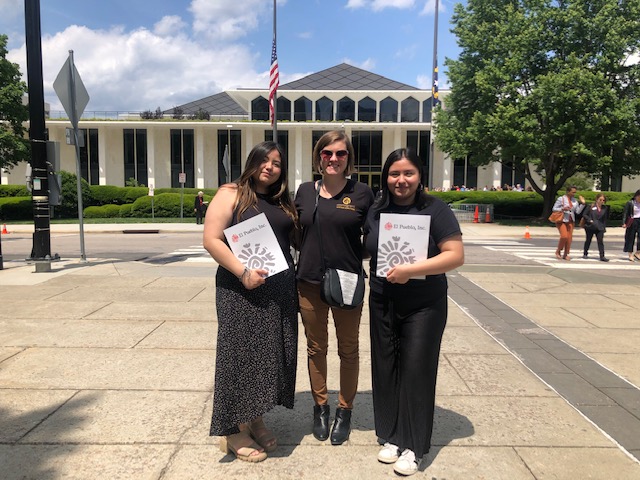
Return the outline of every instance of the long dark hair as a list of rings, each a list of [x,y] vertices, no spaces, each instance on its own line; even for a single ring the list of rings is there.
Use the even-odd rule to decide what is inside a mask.
[[[403,159],[410,161],[416,168],[420,174],[420,184],[416,192],[414,203],[418,210],[421,210],[431,203],[433,198],[424,192],[424,170],[421,160],[413,148],[400,148],[390,153],[386,160],[382,170],[381,189],[380,195],[372,207],[376,217],[378,217],[382,210],[386,209],[389,205],[391,201],[391,196],[387,182],[391,166],[396,162]]]
[[[286,159],[281,147],[276,142],[270,141],[266,141],[255,145],[249,154],[245,165],[245,169],[239,179],[234,182],[238,187],[237,203],[236,208],[237,221],[240,221],[241,215],[251,207],[256,207],[257,203],[257,197],[253,175],[258,171],[268,154],[274,150],[279,152],[281,159],[281,172],[277,181],[269,187],[267,194],[271,200],[284,210],[287,215],[297,222],[297,212],[293,204],[289,190],[287,176],[288,168]]]

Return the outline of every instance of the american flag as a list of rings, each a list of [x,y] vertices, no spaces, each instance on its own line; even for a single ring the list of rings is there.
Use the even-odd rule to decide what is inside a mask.
[[[435,108],[440,102],[438,92],[438,69],[437,64],[434,68],[433,76],[432,93],[432,108]]]
[[[269,98],[270,116],[272,126],[274,124],[276,113],[275,96],[276,98],[277,89],[279,85],[279,72],[277,56],[276,49],[275,37],[272,44],[271,66],[270,71]]]

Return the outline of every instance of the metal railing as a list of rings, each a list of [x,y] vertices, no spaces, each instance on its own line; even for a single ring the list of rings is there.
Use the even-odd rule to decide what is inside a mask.
[[[451,204],[449,205],[459,223],[492,223],[494,220],[494,208],[493,204]]]

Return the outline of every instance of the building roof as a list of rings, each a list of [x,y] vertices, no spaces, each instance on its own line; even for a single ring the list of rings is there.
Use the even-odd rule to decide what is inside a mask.
[[[415,87],[401,83],[345,63],[314,73],[302,78],[286,84],[280,85],[279,89],[284,91],[289,90],[420,90]]]
[[[278,91],[312,91],[316,90],[339,91],[343,90],[350,91],[401,91],[421,90],[415,87],[402,83],[345,63],[340,64],[279,86]],[[221,92],[180,106],[184,114],[192,114],[201,109],[213,116],[244,115],[248,113],[238,102],[225,92]],[[172,114],[174,109],[165,110],[165,114]]]
[[[182,109],[184,114],[191,114],[196,113],[201,109],[213,116],[220,115],[246,115],[247,113],[240,105],[225,92],[222,92],[178,106]],[[164,112],[168,114],[173,113],[173,108]]]

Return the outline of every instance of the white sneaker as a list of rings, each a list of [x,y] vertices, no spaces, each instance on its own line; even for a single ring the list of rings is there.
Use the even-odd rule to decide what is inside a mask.
[[[418,470],[418,462],[416,459],[414,452],[409,449],[405,449],[401,455],[398,459],[394,464],[394,471],[398,474],[409,476],[415,474]]]
[[[394,463],[398,460],[400,452],[398,446],[387,442],[379,452],[377,456],[378,460],[383,463],[388,464]]]

